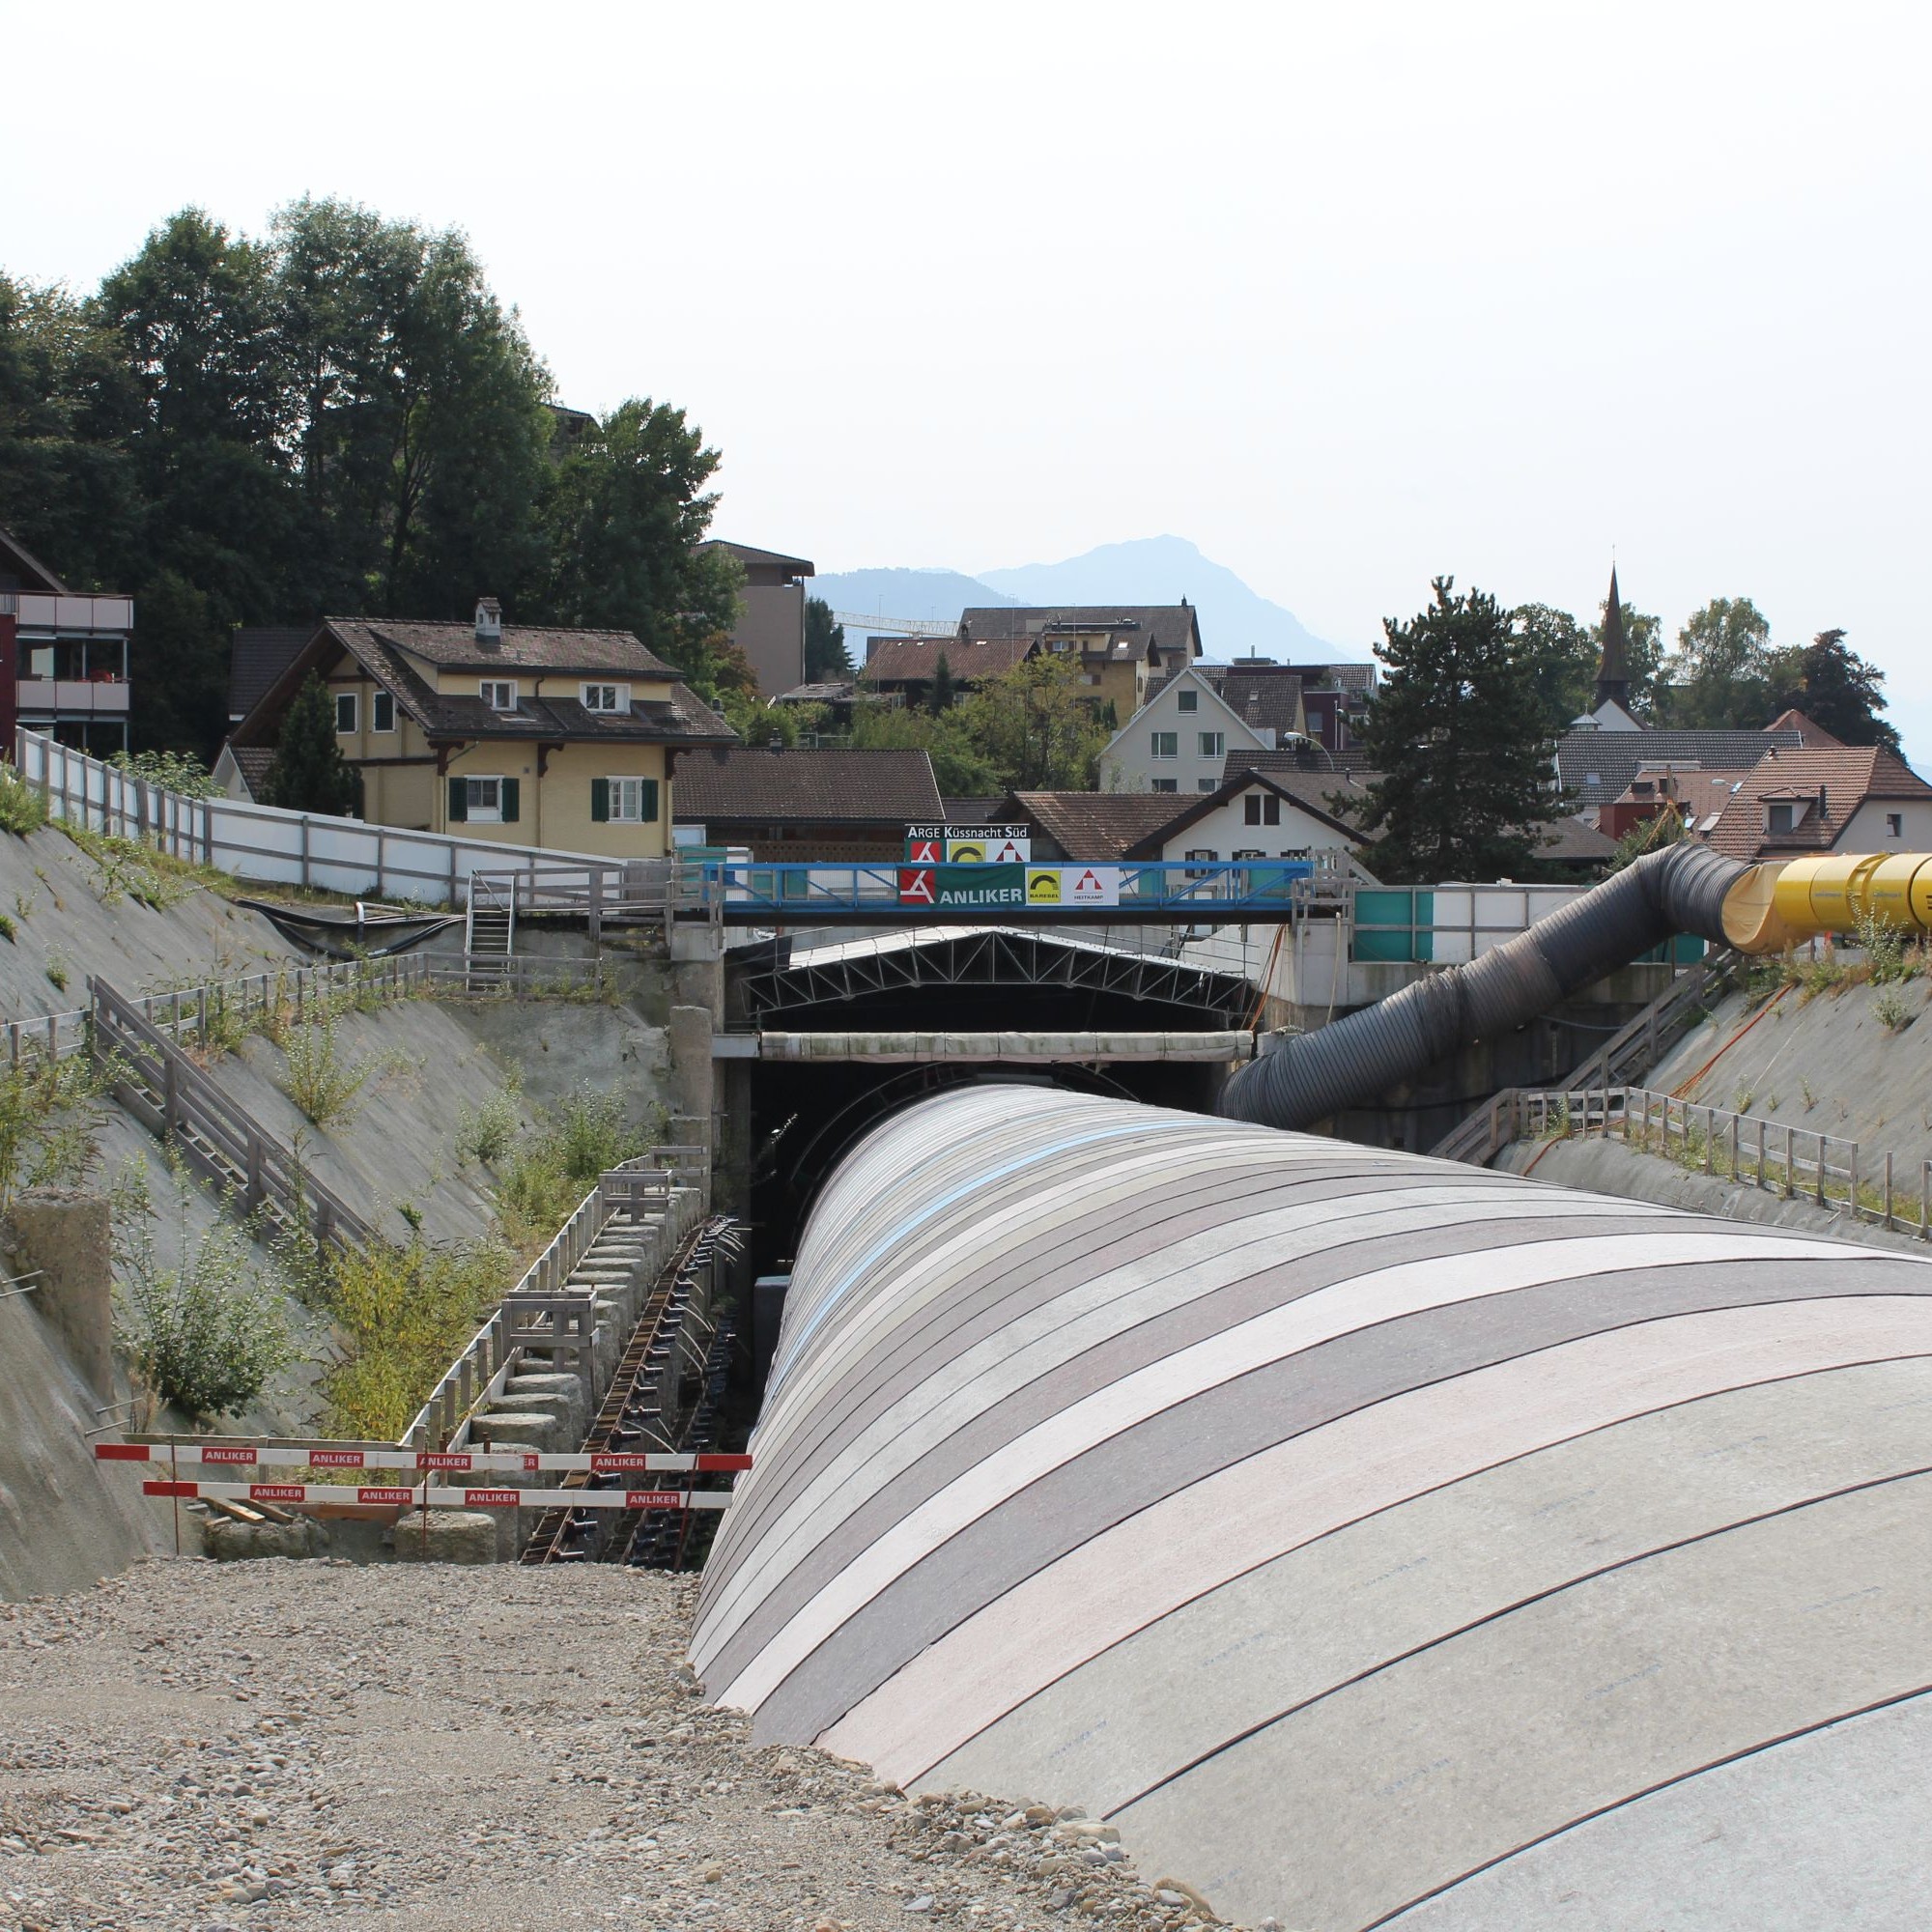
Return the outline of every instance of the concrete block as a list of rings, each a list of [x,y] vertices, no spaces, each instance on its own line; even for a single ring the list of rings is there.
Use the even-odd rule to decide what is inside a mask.
[[[220,1561],[275,1558],[305,1558],[323,1554],[328,1546],[325,1526],[304,1516],[289,1523],[265,1522],[253,1524],[215,1515],[203,1523],[204,1551],[209,1557]]]
[[[474,1433],[479,1439],[494,1447],[529,1449],[543,1453],[562,1450],[558,1418],[548,1410],[507,1409],[488,1411],[477,1423]]]
[[[551,1373],[515,1374],[507,1382],[503,1399],[525,1413],[550,1412],[555,1416],[558,1427],[569,1438],[572,1447],[581,1442],[589,1420],[588,1397],[581,1378],[572,1373]]]
[[[498,1516],[510,1516],[511,1512],[431,1510],[426,1515],[411,1514],[398,1520],[394,1534],[394,1551],[397,1562],[424,1562],[468,1565],[487,1564],[498,1561]]]

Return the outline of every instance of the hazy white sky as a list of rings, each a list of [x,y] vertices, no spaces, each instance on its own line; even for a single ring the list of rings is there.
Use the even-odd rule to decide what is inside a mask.
[[[1786,642],[1836,623],[1885,668],[1911,745],[1932,757],[1932,662],[1921,641],[1928,497],[1926,14],[1906,4],[1350,5],[517,5],[182,6],[166,14],[118,4],[10,9],[0,265],[88,286],[170,211],[191,201],[246,229],[304,190],[467,230],[574,406],[603,409],[635,392],[683,404],[725,454],[721,533],[813,556],[823,570],[896,562],[990,569],[1169,530],[1188,537],[1336,642],[1361,647],[1446,569],[1505,598],[1593,610],[1615,549],[1627,596],[1675,624],[1710,595],[1751,595]]]

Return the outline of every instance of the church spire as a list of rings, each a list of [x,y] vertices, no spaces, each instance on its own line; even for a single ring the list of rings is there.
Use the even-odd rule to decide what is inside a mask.
[[[1627,639],[1615,566],[1613,562],[1603,630],[1603,645],[1596,685],[1595,709],[1612,703],[1628,712],[1630,696],[1630,675]]]

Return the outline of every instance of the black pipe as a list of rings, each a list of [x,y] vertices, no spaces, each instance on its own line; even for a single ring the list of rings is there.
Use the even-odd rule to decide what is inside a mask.
[[[1286,1043],[1236,1070],[1216,1103],[1224,1116],[1288,1129],[1305,1128],[1349,1107],[1368,1103],[1463,1045],[1519,1029],[1563,998],[1683,932],[1723,945],[1722,909],[1725,896],[1747,867],[1701,845],[1683,843],[1650,853],[1472,962],[1432,974],[1386,1000]]]

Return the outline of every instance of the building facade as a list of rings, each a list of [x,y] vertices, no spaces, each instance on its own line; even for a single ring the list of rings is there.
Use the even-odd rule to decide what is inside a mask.
[[[663,857],[670,848],[675,757],[683,751],[736,745],[736,735],[631,633],[505,626],[494,601],[485,599],[473,625],[329,617],[238,727],[224,754],[220,776],[237,792],[275,744],[287,708],[310,673],[323,679],[332,706],[338,746],[362,781],[361,817],[372,823],[441,833],[460,826],[469,838],[624,858]]]
[[[1249,723],[1225,701],[1206,668],[1190,667],[1170,677],[1117,732],[1100,757],[1100,784],[1108,791],[1204,794],[1219,789],[1230,754],[1275,750],[1276,732]]]
[[[6,530],[0,528],[0,739],[11,755],[14,724],[22,724],[66,745],[101,756],[128,749],[130,690],[128,658],[134,612],[132,599],[114,593],[75,593]]]
[[[803,580],[815,574],[811,560],[718,539],[699,548],[730,554],[744,571],[739,615],[730,640],[743,651],[756,678],[759,695],[769,700],[799,686],[805,681],[805,609],[807,593]]]

